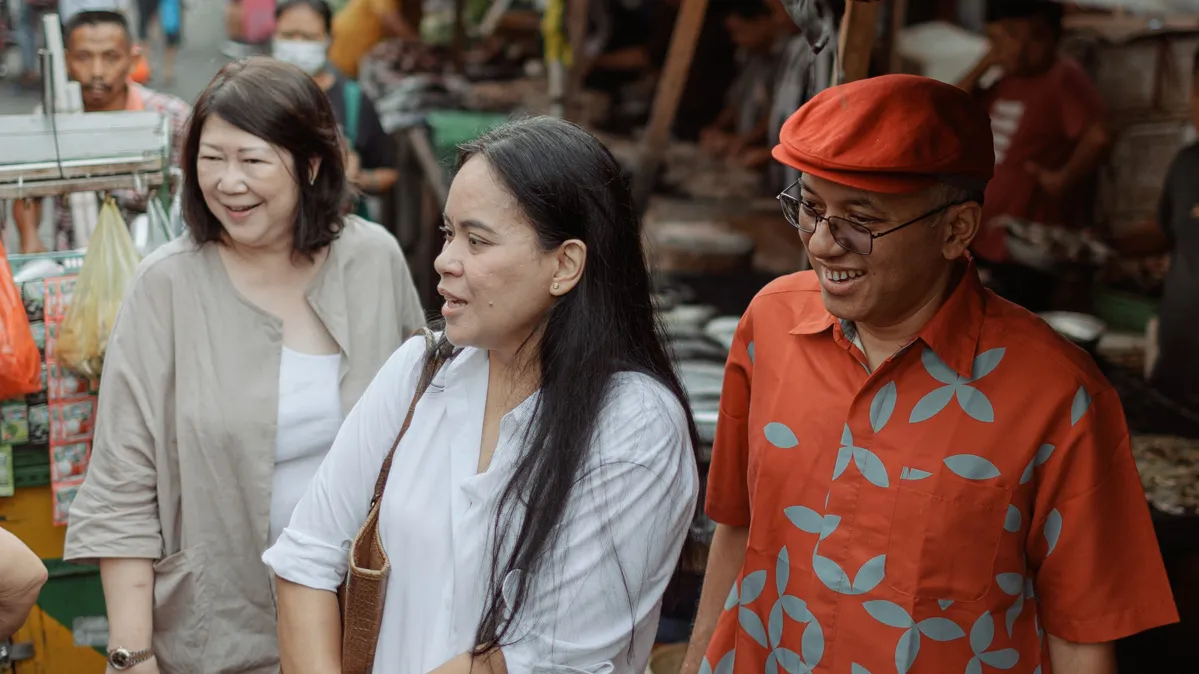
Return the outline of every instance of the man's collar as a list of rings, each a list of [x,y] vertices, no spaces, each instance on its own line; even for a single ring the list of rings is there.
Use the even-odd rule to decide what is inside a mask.
[[[141,87],[133,81],[127,81],[126,100],[125,111],[141,111],[145,109],[145,105]]]
[[[951,295],[917,334],[917,339],[924,342],[941,360],[959,375],[967,379],[971,377],[985,310],[986,296],[974,263],[970,261],[962,272],[961,277]],[[810,335],[817,334],[834,327],[845,333],[837,318],[833,316],[822,307],[803,316],[789,333],[795,335]],[[851,335],[846,335],[847,339],[853,340]]]

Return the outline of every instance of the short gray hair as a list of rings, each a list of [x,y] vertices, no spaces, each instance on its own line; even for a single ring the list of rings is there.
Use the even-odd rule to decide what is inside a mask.
[[[939,183],[928,189],[930,208],[936,208],[961,203],[974,201],[981,204],[983,200],[983,192],[967,189],[943,183]]]

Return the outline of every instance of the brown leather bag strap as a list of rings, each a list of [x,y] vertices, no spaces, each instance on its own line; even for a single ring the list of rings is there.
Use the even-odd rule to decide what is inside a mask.
[[[411,423],[417,404],[428,388],[436,374],[445,361],[439,351],[435,351],[430,348],[431,354],[426,360],[412,400],[405,419],[399,432],[381,467],[376,483],[371,501],[371,510],[377,504],[384,492],[395,452]],[[433,339],[431,333],[426,333],[426,339],[431,344]]]

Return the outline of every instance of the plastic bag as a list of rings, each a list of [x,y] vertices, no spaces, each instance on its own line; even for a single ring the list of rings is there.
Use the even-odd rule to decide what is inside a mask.
[[[135,274],[140,258],[126,225],[113,199],[109,198],[101,209],[96,230],[92,237],[75,285],[72,301],[63,320],[55,350],[56,358],[69,369],[93,379],[99,379],[109,336],[125,293]]]
[[[171,218],[159,197],[153,195],[147,202],[147,212],[136,217],[129,228],[136,249],[143,256],[147,255],[175,238],[171,222]]]
[[[32,333],[22,298],[13,277],[2,242],[0,242],[0,401],[40,391],[42,365],[40,354]]]

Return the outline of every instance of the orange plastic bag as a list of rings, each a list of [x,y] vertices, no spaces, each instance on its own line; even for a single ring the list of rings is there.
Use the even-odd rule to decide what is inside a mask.
[[[42,367],[40,354],[33,337],[21,295],[15,283],[2,242],[0,242],[0,389],[0,401],[36,392],[41,389],[41,375]]]

